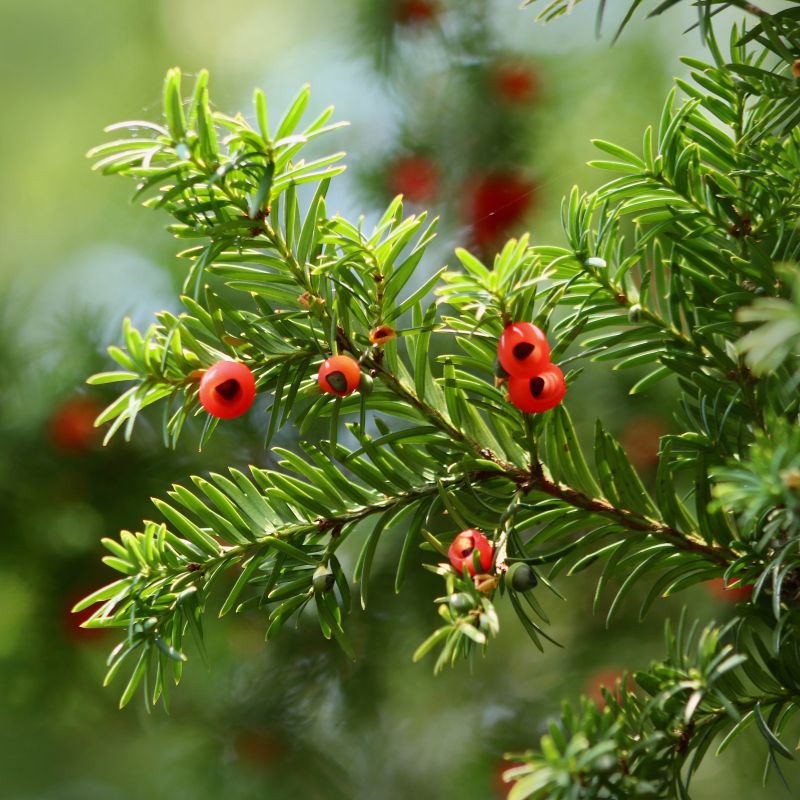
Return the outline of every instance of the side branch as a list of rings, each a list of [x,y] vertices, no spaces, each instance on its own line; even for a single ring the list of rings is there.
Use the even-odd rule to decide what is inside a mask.
[[[510,463],[476,441],[454,426],[399,379],[372,358],[369,363],[386,385],[421,412],[427,420],[457,441],[467,445],[477,456],[491,461],[499,466],[508,478],[515,482],[524,492],[538,491],[558,499],[571,506],[610,518],[630,531],[646,533],[662,541],[671,543],[678,549],[702,556],[721,566],[726,566],[739,556],[729,548],[712,546],[705,543],[698,534],[680,531],[662,522],[648,518],[626,509],[616,507],[604,499],[589,496],[571,487],[556,483],[546,477],[540,464],[532,465],[529,471]]]
[[[729,548],[707,545],[697,534],[684,532],[663,523],[622,508],[618,508],[603,499],[590,497],[570,487],[553,482],[545,477],[539,464],[538,474],[530,483],[528,491],[535,490],[556,498],[574,507],[609,518],[630,531],[645,533],[670,544],[683,551],[699,555],[722,566],[727,566],[739,556]]]

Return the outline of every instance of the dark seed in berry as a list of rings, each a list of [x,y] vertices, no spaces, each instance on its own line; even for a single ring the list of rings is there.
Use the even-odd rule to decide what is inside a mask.
[[[522,342],[513,347],[512,351],[515,358],[519,360],[523,360],[529,356],[535,349],[535,345],[529,342]]]
[[[345,375],[340,371],[332,371],[326,377],[327,381],[331,388],[337,393],[343,393],[347,391],[348,387]]]
[[[530,391],[534,398],[538,398],[541,394],[544,388],[545,384],[544,380],[540,377],[536,377],[531,379],[530,384]]]
[[[226,400],[231,402],[241,390],[239,382],[234,379],[229,379],[215,387],[215,391],[222,396]]]

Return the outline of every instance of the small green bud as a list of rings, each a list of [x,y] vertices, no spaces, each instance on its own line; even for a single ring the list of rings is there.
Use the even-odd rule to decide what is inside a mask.
[[[372,392],[374,382],[372,376],[365,372],[362,372],[358,387],[358,390],[361,394],[368,395]]]
[[[134,623],[133,628],[132,626],[133,633],[138,635],[149,632],[157,626],[159,620],[155,617],[150,617],[142,621]]]
[[[638,323],[641,319],[641,307],[638,303],[631,306],[628,313],[628,320],[632,323]]]
[[[312,585],[315,592],[320,593],[325,593],[331,590],[335,583],[335,577],[332,571],[325,565],[320,565],[314,573],[312,581]]]
[[[528,591],[534,588],[538,585],[538,579],[533,569],[528,565],[524,563],[518,563],[511,569],[511,585],[514,590],[520,592]]]
[[[474,606],[473,598],[466,592],[452,593],[448,599],[448,603],[452,611],[456,613],[463,613],[471,610]]]
[[[618,760],[609,754],[605,754],[596,759],[593,766],[594,771],[603,774],[610,773],[618,767]]]

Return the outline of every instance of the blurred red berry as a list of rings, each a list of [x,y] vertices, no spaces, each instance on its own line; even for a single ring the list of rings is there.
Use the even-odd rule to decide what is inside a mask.
[[[492,82],[496,91],[500,98],[510,103],[519,104],[525,104],[533,102],[537,98],[539,91],[539,83],[537,74],[529,65],[519,62],[505,62],[497,65],[492,76]]]
[[[448,554],[451,564],[455,570],[461,574],[465,563],[470,574],[474,576],[476,571],[473,553],[477,551],[480,566],[484,573],[490,569],[492,562],[493,549],[491,544],[483,533],[474,529],[468,529],[459,533],[452,542],[448,550]]]
[[[584,694],[592,700],[600,707],[604,707],[606,703],[602,690],[604,688],[608,690],[614,697],[619,697],[619,688],[629,688],[629,681],[625,681],[624,687],[618,687],[618,682],[622,680],[624,673],[622,668],[611,666],[606,666],[591,674],[588,678],[584,686]]]
[[[512,762],[501,759],[497,764],[493,772],[492,779],[493,787],[497,797],[502,799],[507,798],[517,781],[515,780],[505,781],[503,777],[504,773],[509,770],[518,767],[525,766],[524,762]]]
[[[94,590],[88,590],[72,594],[66,598],[61,617],[64,631],[67,637],[76,644],[85,644],[95,642],[105,637],[110,631],[98,628],[84,628],[80,626],[99,608],[97,603],[75,614],[72,609],[85,597]]]
[[[434,0],[396,0],[395,11],[394,16],[397,23],[404,25],[418,25],[432,22],[439,15],[439,3]]]
[[[402,194],[407,200],[416,203],[430,202],[436,196],[440,178],[439,171],[435,164],[424,156],[416,155],[410,155],[401,158],[394,162],[391,166],[388,178],[389,189],[392,195]]]
[[[280,739],[274,734],[268,731],[255,730],[239,731],[235,738],[234,744],[237,755],[242,761],[254,767],[265,768],[282,759],[286,753],[286,748]]]
[[[215,364],[204,372],[200,381],[199,398],[204,409],[213,416],[224,419],[228,419],[240,416],[250,408],[254,401],[256,390],[255,380],[252,371],[244,364],[238,361],[224,360]]]
[[[705,582],[706,589],[715,599],[730,603],[748,602],[752,597],[753,585],[746,585],[742,586],[739,581],[733,581],[727,585],[724,579],[720,577]]]
[[[99,430],[94,427],[94,421],[101,412],[103,407],[91,398],[85,397],[76,397],[67,401],[57,408],[50,419],[49,426],[50,438],[54,446],[62,450],[72,452],[78,452],[87,450],[96,442],[99,436]]]
[[[541,329],[529,322],[516,322],[505,328],[498,342],[498,360],[503,369],[512,377],[534,377],[542,367],[546,366],[550,357],[550,348],[545,334]]]
[[[510,171],[504,171],[487,175],[477,181],[467,193],[466,210],[466,217],[477,245],[484,250],[496,249],[503,241],[519,225],[533,205],[535,188],[533,183]]]
[[[666,426],[662,420],[654,416],[639,416],[631,420],[622,431],[620,441],[632,465],[639,469],[652,469],[658,465],[658,454],[661,437],[667,434]]]

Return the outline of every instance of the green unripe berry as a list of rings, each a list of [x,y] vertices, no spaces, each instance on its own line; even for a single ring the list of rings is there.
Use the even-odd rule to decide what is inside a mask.
[[[473,598],[466,592],[452,593],[448,599],[448,603],[452,611],[459,613],[469,612],[474,606]]]
[[[619,764],[616,758],[609,754],[605,754],[596,759],[593,766],[594,771],[602,774],[606,774],[611,772],[618,768]]]
[[[372,377],[366,372],[362,372],[358,387],[359,392],[364,395],[368,395],[372,392],[374,382]]]
[[[335,583],[335,577],[332,571],[325,565],[321,565],[314,573],[312,581],[312,585],[315,592],[320,593],[325,593],[331,590]]]
[[[641,307],[638,303],[631,306],[628,313],[628,320],[632,323],[638,323],[641,319]]]
[[[511,585],[514,590],[518,592],[523,592],[528,591],[534,588],[538,585],[538,579],[533,569],[528,565],[524,563],[518,563],[512,568],[511,575]]]
[[[500,359],[495,359],[494,366],[494,375],[499,378],[506,379],[509,377],[509,373],[504,369],[499,360]]]

